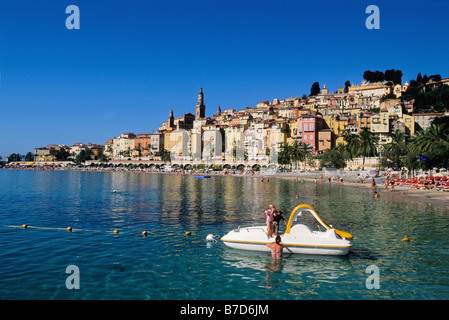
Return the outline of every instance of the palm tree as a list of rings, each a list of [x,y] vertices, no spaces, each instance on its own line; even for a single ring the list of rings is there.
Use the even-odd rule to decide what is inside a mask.
[[[169,151],[165,149],[161,151],[160,152],[161,161],[167,162],[171,162],[171,155],[170,151]]]
[[[402,157],[408,153],[407,145],[406,147],[409,136],[400,130],[396,130],[395,132],[389,135],[392,139],[392,141],[384,146],[384,150],[387,156],[391,157],[394,164],[400,168],[403,166]]]
[[[312,154],[312,149],[313,149],[311,145],[307,143],[301,143],[301,147],[302,153],[303,154],[302,161],[304,161],[306,160],[308,156]]]
[[[291,165],[291,160],[292,148],[288,143],[284,142],[285,143],[280,143],[280,150],[278,154],[278,163],[282,165]]]
[[[342,132],[342,135],[343,139],[346,143],[346,145],[344,147],[348,154],[350,159],[354,159],[352,158],[356,155],[352,152],[351,148],[352,142],[353,141],[355,137],[356,136],[349,131],[350,130],[346,130]]]
[[[438,146],[441,142],[444,145],[449,145],[448,138],[449,140],[449,132],[444,124],[433,124],[425,130],[417,132],[414,139],[410,140],[409,145],[410,151],[419,153],[424,152],[433,151],[433,148]]]
[[[291,146],[291,161],[295,163],[296,165],[296,170],[297,168],[297,163],[305,161],[306,155],[308,151],[308,146],[305,144],[296,140],[295,139],[293,143]]]
[[[361,132],[353,137],[350,142],[350,146],[351,154],[358,155],[363,157],[363,165],[362,169],[364,169],[365,157],[370,156],[377,156],[378,137],[366,128],[362,128]]]
[[[280,145],[278,156],[278,163],[282,165],[287,165],[291,166],[293,162],[297,165],[298,162],[302,162],[306,161],[308,154],[310,154],[312,148],[307,144],[295,140],[292,145],[286,142],[278,144]]]
[[[103,151],[100,151],[98,158],[98,159],[101,163],[105,163],[109,162],[110,159],[105,155]]]

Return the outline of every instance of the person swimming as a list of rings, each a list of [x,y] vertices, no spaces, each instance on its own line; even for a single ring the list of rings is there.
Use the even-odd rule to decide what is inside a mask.
[[[281,259],[282,255],[283,246],[281,242],[281,238],[278,234],[275,239],[275,242],[269,243],[267,245],[271,250],[271,254],[273,259]]]

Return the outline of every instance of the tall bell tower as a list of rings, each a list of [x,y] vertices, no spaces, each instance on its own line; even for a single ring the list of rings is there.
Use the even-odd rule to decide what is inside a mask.
[[[202,89],[202,87],[201,86],[198,96],[198,102],[196,106],[196,115],[195,119],[198,120],[205,118],[205,108],[206,108],[204,104],[204,97]]]
[[[170,128],[174,128],[175,127],[174,124],[174,117],[173,110],[170,110],[169,117],[169,126]]]

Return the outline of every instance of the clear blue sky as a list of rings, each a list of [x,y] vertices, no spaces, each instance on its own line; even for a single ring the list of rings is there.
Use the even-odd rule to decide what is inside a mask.
[[[73,144],[77,142],[102,144],[124,132],[151,133],[166,119],[172,107],[176,118],[189,111],[194,113],[199,87],[203,87],[207,117],[215,114],[217,109],[253,107],[260,101],[299,96],[310,91],[311,84],[316,81],[334,91],[348,80],[359,85],[365,70],[401,69],[404,73],[403,82],[416,78],[417,73],[449,75],[448,53],[449,49],[449,1],[441,0],[420,1],[340,0],[301,1],[271,0],[138,0],[0,0],[0,156],[4,158],[13,152],[22,154],[48,144]],[[380,8],[380,30],[369,30],[365,27],[366,7],[373,4]],[[68,30],[65,26],[67,5],[76,4],[80,10],[80,30]]]

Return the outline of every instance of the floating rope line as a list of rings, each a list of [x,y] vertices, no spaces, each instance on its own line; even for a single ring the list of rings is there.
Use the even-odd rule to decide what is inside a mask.
[[[100,230],[96,230],[78,229],[73,229],[72,227],[62,228],[50,227],[46,227],[30,226],[25,224],[23,225],[18,226],[12,225],[4,225],[5,227],[18,228],[26,229],[27,228],[37,229],[56,230],[77,231],[92,232],[101,232]]]
[[[24,224],[20,226],[6,225],[4,225],[4,227],[13,228],[28,229],[32,229],[51,230],[63,230],[71,232],[76,232],[80,231],[85,232],[103,232],[115,234],[117,234],[120,232],[116,229],[111,231],[110,230],[104,231],[99,230],[79,229],[74,229],[71,227],[64,228],[44,227],[29,226],[29,225]],[[154,235],[157,235],[153,233],[148,231],[145,233],[150,233]]]
[[[33,229],[54,230],[64,230],[70,232],[79,232],[77,231],[86,232],[95,232],[99,233],[104,232],[108,233],[117,234],[120,232],[116,229],[112,231],[109,230],[105,231],[98,230],[80,229],[75,229],[71,227],[64,228],[48,227],[29,226],[29,225],[24,224],[22,225],[4,225],[4,227],[15,228],[27,229],[28,228]],[[143,231],[142,234],[145,237],[149,234],[156,236],[156,234],[152,232],[147,231]]]

